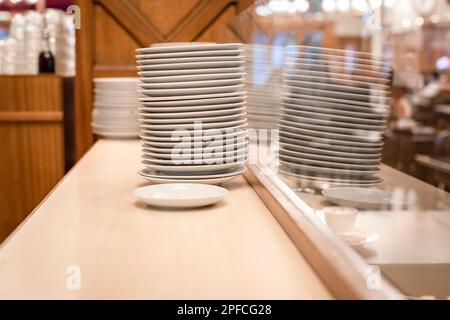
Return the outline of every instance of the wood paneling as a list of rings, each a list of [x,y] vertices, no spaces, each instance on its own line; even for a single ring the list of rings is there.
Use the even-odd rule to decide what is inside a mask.
[[[253,1],[243,0],[77,0],[76,4],[80,6],[83,16],[81,30],[77,31],[77,69],[76,92],[76,140],[77,158],[81,157],[92,144],[93,138],[91,127],[91,112],[93,103],[92,88],[92,81],[94,77],[126,76],[136,76],[135,59],[135,48],[148,46],[156,42],[177,42],[198,41],[231,42],[239,41],[237,37],[229,30],[228,23],[240,12],[246,9]]]
[[[62,177],[64,173],[64,144],[62,79],[55,76],[33,76],[29,77],[13,76],[0,77],[0,140],[2,144],[2,150],[0,160],[0,242],[32,211]]]

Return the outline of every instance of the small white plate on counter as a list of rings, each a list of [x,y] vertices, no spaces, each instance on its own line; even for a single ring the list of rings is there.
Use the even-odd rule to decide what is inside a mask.
[[[352,246],[363,246],[371,244],[375,242],[379,239],[379,235],[374,233],[370,234],[362,230],[352,230],[352,231],[344,233],[338,233],[337,235],[341,238],[348,244]]]
[[[168,184],[160,184],[142,187],[135,190],[134,195],[142,202],[148,205],[160,207],[184,209],[202,207],[214,204],[220,201],[228,194],[228,190],[221,187],[204,184],[180,183],[170,183]]]
[[[354,207],[360,209],[367,209],[369,210],[374,209],[374,210],[391,205],[393,200],[392,199],[392,193],[390,192],[378,189],[357,188],[343,187],[337,188],[331,188],[326,190],[322,190],[322,194],[330,201],[336,204],[341,206]]]

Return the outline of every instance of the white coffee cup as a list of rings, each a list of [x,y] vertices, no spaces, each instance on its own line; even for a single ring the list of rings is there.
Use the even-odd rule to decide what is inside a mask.
[[[351,232],[354,228],[355,223],[358,211],[356,208],[346,207],[342,207],[335,206],[331,207],[327,207],[323,209],[324,214],[326,223],[337,233],[344,233]]]

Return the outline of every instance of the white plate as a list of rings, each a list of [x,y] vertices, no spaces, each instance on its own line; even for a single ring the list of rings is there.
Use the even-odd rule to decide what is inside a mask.
[[[144,83],[153,83],[151,84],[164,83],[187,82],[203,81],[212,80],[210,81],[230,79],[238,80],[242,80],[245,78],[246,72],[241,73],[222,73],[202,74],[192,75],[170,76],[163,76],[149,77],[139,78],[140,81]]]
[[[283,103],[283,107],[288,110],[302,111],[313,112],[323,114],[327,114],[339,116],[350,117],[360,119],[364,121],[379,122],[383,122],[385,118],[383,114],[374,113],[367,109],[362,112],[358,112],[342,110],[335,105],[331,108],[325,108],[331,105],[330,104],[324,103],[315,103],[315,101],[304,101],[298,100],[300,104],[296,104],[285,102]]]
[[[231,96],[222,98],[221,97],[198,99],[187,100],[167,101],[160,101],[140,102],[141,106],[141,109],[147,112],[183,112],[205,110],[215,110],[229,107],[230,104],[238,105],[242,107],[245,103],[245,96],[241,94]]]
[[[168,174],[157,171],[153,171],[150,169],[146,169],[146,175],[155,177],[177,179],[203,179],[207,178],[209,179],[224,178],[243,174],[246,170],[246,166],[242,165],[235,168],[228,170],[223,171],[213,174],[202,175],[196,174]]]
[[[341,92],[330,90],[313,89],[307,88],[293,87],[286,84],[285,89],[289,91],[289,93],[315,96],[330,98],[335,99],[339,99],[342,104],[343,100],[349,100],[357,102],[355,103],[376,104],[385,104],[386,98],[384,95],[369,95],[349,93],[345,92]]]
[[[322,193],[328,200],[338,205],[343,206],[347,206],[354,207],[360,209],[379,209],[391,205],[393,201],[392,194],[391,192],[386,191],[378,189],[349,188],[341,187],[343,188],[331,188],[327,190],[323,190]]]
[[[331,83],[324,83],[307,81],[291,80],[285,80],[285,82],[289,87],[307,89],[313,89],[333,91],[348,93],[358,94],[368,96],[368,95],[383,96],[387,96],[388,91],[384,90],[372,89],[368,87],[367,88],[363,88],[355,86],[347,85],[343,85]]]
[[[219,148],[226,149],[238,150],[240,151],[245,150],[248,143],[245,137],[241,137],[228,141],[227,140],[221,141],[213,141],[201,142],[199,141],[195,142],[162,142],[146,141],[143,145],[143,149],[152,152],[160,154],[171,154],[174,148],[182,148],[183,151],[191,153],[194,152],[210,152],[215,150],[219,150]],[[190,147],[192,143],[193,144],[192,148],[187,148],[188,143]]]
[[[160,177],[150,176],[146,174],[146,170],[145,169],[141,171],[140,170],[139,174],[141,177],[153,183],[165,184],[168,183],[197,183],[201,184],[220,185],[231,181],[241,176],[243,174],[237,174],[233,176],[220,178],[210,179],[206,178],[192,179],[176,179]]]
[[[198,110],[191,111],[182,108],[183,112],[176,111],[174,112],[159,112],[161,108],[147,108],[141,107],[139,114],[145,117],[155,119],[167,119],[165,120],[174,119],[197,118],[206,117],[210,117],[225,116],[243,113],[246,109],[243,104],[230,104],[228,105],[224,104],[222,108],[212,108],[212,112],[208,107],[207,111],[203,110],[197,111]],[[167,111],[171,111],[169,107]],[[180,109],[178,108],[171,108],[174,109]]]
[[[370,179],[363,178],[357,179],[346,179],[326,178],[322,178],[317,176],[313,176],[305,174],[297,174],[281,169],[280,168],[279,172],[284,175],[297,179],[299,179],[302,185],[307,185],[304,187],[310,187],[314,189],[327,189],[331,187],[361,187],[365,188],[375,186],[381,183],[383,179],[376,179],[378,178]]]
[[[363,246],[371,244],[379,240],[379,235],[375,233],[370,234],[362,230],[352,230],[352,231],[345,233],[338,233],[337,235],[343,239],[346,243],[352,246]]]
[[[288,149],[285,148],[285,144],[280,144],[281,148],[280,150],[280,154],[289,156],[322,161],[334,162],[338,163],[357,164],[375,165],[376,166],[380,164],[381,158],[372,159],[362,158],[352,157],[354,158],[347,157],[347,155],[343,157],[339,157],[326,155],[317,154],[313,148],[313,151],[309,152],[305,150],[307,152],[301,152]]]
[[[377,70],[373,68],[358,65],[354,67],[353,66],[349,66],[342,62],[322,60],[316,59],[318,60],[306,59],[300,60],[286,59],[285,65],[286,71],[294,73],[298,70],[301,71],[314,69],[312,70],[331,70],[331,72],[335,71],[340,73],[349,74],[354,74],[381,79],[388,79],[390,75],[382,70],[381,68]]]
[[[182,209],[202,207],[214,204],[221,200],[228,194],[228,190],[215,186],[198,184],[179,183],[175,184],[164,184],[147,186],[136,189],[133,194],[137,198],[143,203],[154,206],[170,208],[184,208]]]
[[[137,66],[138,71],[143,71],[174,70],[199,69],[209,69],[214,68],[218,69],[227,68],[237,68],[241,67],[246,63],[243,61],[214,61],[210,62],[203,62],[181,63],[163,64],[145,65]]]
[[[284,76],[285,82],[289,84],[292,81],[307,81],[315,83],[328,83],[333,82],[334,84],[341,85],[356,86],[360,85],[364,86],[368,86],[368,89],[374,89],[387,91],[390,88],[386,85],[375,83],[370,83],[370,78],[366,78],[365,81],[362,81],[351,79],[351,76],[344,77],[337,74],[332,74],[317,72],[321,75],[303,75],[300,73],[292,74],[286,73]],[[364,76],[360,78],[365,78]]]
[[[355,56],[368,59],[385,61],[385,57],[366,52],[342,49],[336,49],[319,47],[300,45],[289,45],[285,47],[285,52],[290,54],[300,52],[309,52],[313,53],[314,52],[348,56],[348,55]]]
[[[197,43],[193,42],[188,44],[177,44],[177,43],[162,45],[153,46],[148,48],[140,48],[135,50],[139,54],[169,53],[176,52],[206,51],[229,50],[243,50],[244,48],[243,44],[239,43],[214,44],[208,43]]]
[[[240,148],[233,148],[233,150],[229,151],[226,146],[219,151],[213,148],[207,149],[208,148],[201,149],[190,149],[189,152],[184,152],[180,157],[186,156],[186,158],[191,158],[192,154],[193,155],[201,154],[203,160],[204,159],[220,158],[220,159],[232,157],[240,157],[248,155],[248,144]],[[143,153],[143,157],[155,159],[160,159],[169,160],[173,159],[172,153],[168,153],[162,152],[158,149],[148,147],[145,144],[142,148]],[[197,150],[198,153],[195,153],[195,150]]]
[[[198,75],[224,73],[229,73],[235,75],[245,72],[245,67],[232,67],[230,68],[213,68],[193,69],[171,70],[160,70],[146,71],[138,72],[138,75],[142,77],[150,77],[171,76],[176,76],[187,75],[191,76]]]
[[[285,79],[290,79],[294,80],[302,78],[306,78],[310,77],[312,79],[318,77],[332,79],[336,81],[344,81],[342,82],[350,81],[354,81],[360,83],[365,83],[370,85],[379,87],[383,89],[387,89],[390,87],[386,84],[389,83],[389,79],[383,79],[371,77],[341,73],[335,73],[327,71],[303,70],[297,70],[294,72],[290,71],[286,71],[284,74]]]
[[[181,95],[161,97],[148,97],[140,98],[139,100],[143,105],[147,105],[148,102],[158,102],[165,101],[163,102],[172,101],[170,102],[176,101],[175,105],[183,105],[183,103],[194,103],[190,101],[183,101],[186,100],[197,100],[217,98],[232,98],[236,99],[236,97],[245,97],[246,93],[245,91],[240,91],[238,92],[219,93],[201,94],[197,94],[185,96]],[[201,103],[201,101],[196,101],[196,103]],[[206,103],[205,101],[202,103]]]
[[[238,79],[209,80],[201,81],[175,82],[147,83],[140,84],[140,88],[145,89],[178,89],[183,88],[214,87],[223,86],[236,85],[243,84],[243,79],[236,78]]]
[[[358,153],[352,152],[346,152],[346,147],[341,148],[340,151],[334,151],[329,149],[327,144],[321,145],[316,143],[283,137],[280,137],[280,146],[286,150],[290,150],[299,152],[308,153],[315,155],[322,155],[332,157],[340,157],[352,159],[357,159],[363,161],[377,161],[381,160],[381,150],[377,153],[372,153],[367,153],[363,151],[360,151],[357,149],[348,148],[348,150],[355,151],[355,150],[359,151]],[[320,146],[325,149],[318,148]]]
[[[365,170],[369,171],[374,172],[378,171],[378,167],[377,164],[373,165],[352,164],[344,163],[336,161],[332,162],[328,161],[314,160],[300,157],[299,155],[294,156],[290,156],[286,155],[280,153],[279,157],[283,161],[287,163],[294,164],[298,164],[310,166],[329,168],[332,169],[332,168],[348,170],[357,170],[361,171]]]
[[[213,135],[215,136],[219,134],[227,134],[238,131],[243,130],[247,128],[247,123],[241,125],[228,127],[217,128],[207,129],[203,127],[203,130],[184,129],[180,129],[176,132],[173,130],[150,130],[143,128],[141,129],[142,135],[146,136],[161,137],[182,136],[184,136],[188,134],[192,137],[197,136],[203,136],[207,135],[209,136]]]
[[[315,96],[307,95],[292,93],[281,92],[282,100],[289,102],[296,103],[296,100],[305,100],[303,99],[311,100],[323,103],[331,103],[335,104],[341,108],[346,110],[368,112],[370,111],[376,113],[386,113],[390,108],[387,102],[390,99],[386,99],[386,103],[375,103],[358,101],[342,99],[337,99],[328,97],[320,96]]]
[[[190,114],[191,118],[181,118],[159,119],[155,118],[151,115],[140,113],[140,117],[141,123],[148,124],[184,124],[182,123],[191,124],[200,121],[204,123],[217,122],[225,122],[230,121],[237,120],[246,116],[246,112],[239,112],[229,115],[216,116],[208,117],[197,116],[194,114]]]
[[[315,64],[337,66],[341,66],[347,69],[355,69],[371,71],[379,73],[385,78],[387,73],[385,72],[388,66],[384,64],[372,64],[362,61],[363,60],[357,61],[355,60],[351,61],[347,61],[338,57],[327,55],[310,55],[296,58],[292,57],[286,57],[285,61],[287,66],[294,64]]]
[[[166,173],[170,172],[171,173],[184,172],[184,174],[193,173],[201,173],[205,179],[207,177],[204,175],[212,174],[226,170],[231,170],[234,168],[241,167],[245,165],[245,161],[236,162],[232,163],[219,164],[207,165],[203,164],[199,165],[156,165],[151,163],[144,160],[142,163],[149,169],[158,171],[161,173]]]
[[[288,131],[296,133],[310,134],[314,136],[329,138],[335,138],[339,140],[361,142],[368,143],[372,143],[376,144],[381,142],[382,138],[382,132],[353,129],[346,129],[327,126],[331,124],[318,125],[314,125],[303,123],[299,123],[280,119],[280,127],[289,129]]]
[[[166,53],[162,53],[140,54],[136,55],[136,59],[141,59],[145,60],[152,59],[169,59],[176,58],[205,57],[228,56],[238,56],[243,54],[245,50],[239,49],[235,50],[213,50],[191,51]]]
[[[247,119],[243,117],[243,119],[231,121],[216,122],[206,123],[197,123],[175,124],[141,124],[141,128],[144,130],[164,131],[169,130],[172,132],[177,129],[196,130],[198,131],[201,130],[217,128],[227,128],[242,125],[247,123]]]
[[[314,60],[318,59],[325,60],[334,60],[351,65],[357,65],[372,66],[378,68],[385,68],[389,66],[384,60],[380,60],[372,59],[365,57],[354,57],[349,53],[344,55],[334,54],[330,52],[323,51],[321,52],[317,52],[299,51],[295,52],[289,51],[287,54],[287,59],[292,60]]]
[[[140,135],[144,142],[146,141],[161,142],[171,142],[194,141],[202,141],[206,143],[213,141],[226,141],[226,139],[238,139],[242,137],[247,137],[248,133],[248,129],[241,129],[243,130],[238,130],[228,133],[220,133],[217,135],[213,135],[207,134],[199,136],[190,137],[184,137],[184,135],[167,137],[148,136]]]
[[[380,121],[376,124],[361,124],[357,121],[360,119],[330,115],[312,112],[294,111],[297,114],[293,116],[292,111],[288,113],[282,108],[282,113],[279,118],[284,118],[285,120],[302,123],[303,124],[314,125],[335,126],[333,131],[338,132],[345,132],[349,130],[367,130],[370,135],[374,132],[378,133],[383,132],[387,124],[385,121]]]
[[[348,141],[339,140],[333,137],[329,139],[325,138],[316,137],[311,135],[307,131],[306,135],[298,133],[294,133],[281,128],[280,135],[280,139],[284,139],[286,138],[291,139],[296,139],[296,144],[311,147],[318,147],[331,150],[342,152],[364,153],[377,154],[381,154],[382,150],[382,143],[376,143],[378,144],[360,142]]]
[[[137,59],[137,63],[140,65],[152,65],[165,64],[184,63],[188,63],[207,62],[205,61],[212,62],[218,62],[216,61],[222,62],[226,61],[239,62],[243,61],[244,57],[243,55],[237,55],[235,56],[225,56],[193,57],[189,57],[167,58],[160,58],[154,59],[156,58],[144,59]]]
[[[351,177],[370,176],[376,174],[379,170],[374,171],[364,170],[356,170],[340,169],[321,167],[291,163],[289,163],[284,161],[280,161],[280,164],[290,169],[295,173],[304,174],[308,172],[310,173],[314,173],[330,175],[336,175],[336,177]]]
[[[171,96],[190,95],[194,95],[217,94],[241,92],[245,86],[242,84],[240,85],[235,85],[212,87],[197,87],[193,88],[173,89],[157,89],[139,90],[139,92],[147,96],[154,97],[165,97],[174,98]]]

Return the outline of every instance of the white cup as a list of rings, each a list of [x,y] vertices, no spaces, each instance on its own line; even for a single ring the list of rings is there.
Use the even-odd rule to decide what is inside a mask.
[[[323,209],[324,214],[326,223],[337,233],[346,233],[351,232],[354,228],[355,223],[358,211],[357,209],[349,207],[341,207],[336,206],[332,207],[327,207]]]

